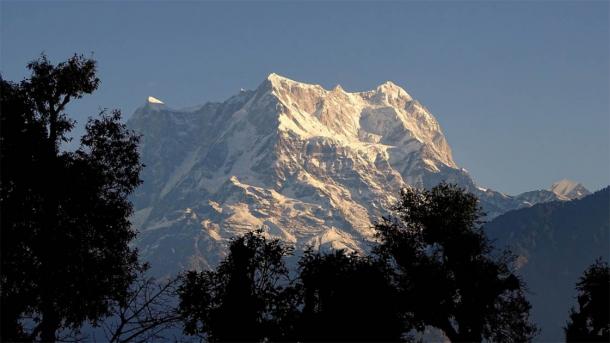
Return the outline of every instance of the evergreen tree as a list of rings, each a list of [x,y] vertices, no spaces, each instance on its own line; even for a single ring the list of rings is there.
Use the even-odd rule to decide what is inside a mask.
[[[610,342],[610,268],[607,263],[599,259],[586,270],[576,285],[578,292],[578,310],[572,309],[570,313],[570,318],[564,330],[567,342]]]
[[[505,254],[495,258],[491,255],[492,247],[481,228],[481,211],[476,197],[453,185],[441,184],[430,190],[408,189],[402,192],[400,199],[394,210],[395,216],[386,218],[375,226],[381,243],[374,251],[394,267],[399,288],[402,312],[412,315],[417,329],[422,330],[427,325],[441,329],[452,342],[487,340],[509,342],[530,340],[536,333],[534,325],[529,322],[529,305],[524,296],[524,285],[510,270],[511,255]]]
[[[2,341],[40,339],[44,341],[55,341],[57,331],[63,328],[78,329],[85,320],[95,322],[108,313],[111,301],[123,298],[139,266],[136,251],[128,245],[135,234],[128,219],[133,209],[127,197],[140,182],[139,173],[142,167],[137,150],[139,137],[124,127],[119,111],[104,112],[87,123],[77,151],[62,151],[61,144],[69,140],[74,123],[64,111],[70,102],[94,91],[99,84],[94,60],[76,56],[54,66],[45,56],[28,64],[32,76],[19,83],[1,81],[0,165],[1,169],[0,199],[1,223],[1,281]],[[25,317],[31,317],[35,325],[32,332],[26,332],[20,321]]]

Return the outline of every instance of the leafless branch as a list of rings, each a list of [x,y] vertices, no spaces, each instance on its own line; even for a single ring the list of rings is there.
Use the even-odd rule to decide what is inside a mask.
[[[176,294],[179,278],[168,279],[160,282],[154,279],[141,275],[133,284],[126,302],[115,306],[114,315],[107,321],[102,324],[107,341],[111,343],[138,342],[146,342],[163,340],[170,329],[177,327],[180,317],[177,311]]]

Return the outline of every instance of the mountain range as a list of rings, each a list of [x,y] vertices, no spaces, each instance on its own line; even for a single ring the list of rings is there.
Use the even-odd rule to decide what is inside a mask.
[[[496,218],[484,227],[497,248],[509,248],[517,257],[516,267],[526,283],[528,290],[527,295],[532,305],[532,315],[534,320],[542,329],[539,340],[544,341],[564,341],[562,328],[567,322],[570,306],[577,306],[575,285],[587,267],[600,257],[608,261],[610,253],[610,186],[590,195],[571,201],[557,201],[539,204],[526,208],[511,211]],[[568,193],[579,192],[578,187],[568,187],[560,182],[556,186]]]
[[[477,196],[489,220],[508,211],[550,201],[577,199],[589,193],[582,185],[566,180],[556,183],[548,190],[538,190],[512,196],[479,186],[464,168],[457,165],[439,123],[427,108],[396,84],[387,82],[370,91],[348,92],[338,85],[329,91],[318,85],[302,83],[271,73],[256,89],[241,91],[224,102],[207,104],[186,110],[172,109],[153,96],[131,116],[128,126],[143,135],[140,150],[145,167],[142,176],[144,183],[133,196],[135,212],[131,220],[140,233],[137,244],[144,259],[150,261],[157,273],[173,273],[185,268],[203,269],[214,266],[224,254],[224,247],[229,238],[261,227],[269,235],[293,244],[299,249],[309,246],[364,251],[373,237],[372,225],[395,201],[401,189],[407,187],[431,187],[443,181],[457,184]]]

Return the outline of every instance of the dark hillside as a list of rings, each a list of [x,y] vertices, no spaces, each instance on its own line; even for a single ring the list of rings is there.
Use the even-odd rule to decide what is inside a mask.
[[[534,319],[542,328],[540,339],[544,341],[553,340],[563,340],[562,327],[567,319],[570,306],[575,304],[575,284],[582,273],[596,258],[602,256],[607,262],[610,251],[610,186],[593,194],[579,200],[538,204],[532,207],[511,211],[496,218],[486,225],[486,230],[490,238],[495,241],[495,246],[499,248],[508,246],[513,252],[519,256],[520,272],[529,287]]]

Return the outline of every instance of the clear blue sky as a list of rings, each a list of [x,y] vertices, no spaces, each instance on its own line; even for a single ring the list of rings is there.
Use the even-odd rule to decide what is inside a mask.
[[[101,107],[121,108],[128,116],[152,94],[173,107],[182,107],[223,100],[243,88],[254,88],[271,72],[328,87],[340,84],[348,91],[369,90],[386,80],[393,80],[429,108],[440,122],[453,149],[456,161],[471,172],[479,184],[512,194],[532,189],[547,188],[552,181],[565,177],[580,181],[593,190],[610,183],[610,67],[609,6],[608,1],[550,2],[329,2],[84,2],[33,2],[1,1],[0,65],[3,78],[16,80],[25,77],[25,63],[45,51],[54,62],[63,60],[75,52],[93,55],[99,62],[100,90],[70,108],[74,117],[82,121]]]

